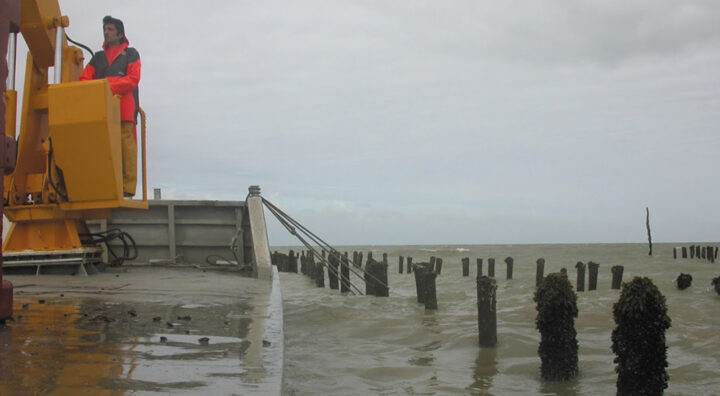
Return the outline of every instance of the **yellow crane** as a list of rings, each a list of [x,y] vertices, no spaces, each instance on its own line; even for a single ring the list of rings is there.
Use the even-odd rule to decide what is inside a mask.
[[[12,173],[4,177],[4,211],[12,225],[2,247],[6,263],[19,262],[37,263],[43,261],[83,259],[100,256],[101,248],[96,246],[89,234],[85,220],[109,218],[115,209],[148,210],[145,156],[145,127],[141,128],[142,200],[123,200],[120,130],[120,101],[113,94],[106,79],[78,82],[84,59],[81,49],[69,45],[64,31],[69,25],[69,17],[61,15],[58,0],[22,0],[20,31],[29,49],[27,62],[15,169]],[[17,104],[17,92],[14,87],[15,44],[18,35],[11,33],[8,59],[11,72],[5,97],[7,102],[6,134],[15,137]],[[53,76],[48,75],[53,66]]]

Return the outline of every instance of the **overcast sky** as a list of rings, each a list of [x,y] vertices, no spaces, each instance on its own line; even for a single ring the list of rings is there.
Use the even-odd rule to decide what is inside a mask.
[[[262,186],[263,195],[333,244],[431,244],[646,242],[645,207],[649,207],[655,241],[717,241],[720,228],[720,1],[703,1],[293,1],[108,1],[60,0],[62,12],[70,17],[69,36],[98,50],[102,43],[101,19],[106,13],[123,20],[131,45],[137,48],[142,58],[141,104],[149,116],[149,187],[162,187],[164,198],[243,200],[251,183]],[[292,240],[267,213],[272,244],[291,244]]]

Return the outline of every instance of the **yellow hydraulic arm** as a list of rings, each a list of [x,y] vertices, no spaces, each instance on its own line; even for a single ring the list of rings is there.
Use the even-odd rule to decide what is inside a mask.
[[[5,213],[13,224],[2,248],[6,255],[21,252],[62,252],[94,247],[91,240],[82,236],[88,232],[85,220],[109,218],[113,209],[148,209],[145,167],[144,132],[142,127],[143,200],[123,200],[120,134],[120,105],[106,80],[77,82],[83,67],[83,55],[79,48],[68,45],[64,30],[69,24],[69,18],[61,14],[57,0],[22,0],[20,31],[29,48],[27,62],[15,172],[4,178],[4,191]],[[6,134],[15,136],[15,115],[17,111],[17,96],[13,81],[5,95],[8,104]],[[48,84],[50,66],[54,67],[53,84]],[[11,63],[16,62],[11,51]]]

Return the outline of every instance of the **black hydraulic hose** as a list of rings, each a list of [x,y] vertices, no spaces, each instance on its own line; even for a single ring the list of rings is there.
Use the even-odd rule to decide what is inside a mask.
[[[94,53],[90,48],[83,44],[75,41],[71,39],[67,33],[68,32],[65,32],[65,36],[69,42],[70,42],[84,49],[88,52],[90,53],[90,54],[91,59],[94,55]]]
[[[67,201],[68,197],[66,193],[61,192],[55,183],[52,176],[53,172],[53,155],[52,139],[48,138],[50,148],[48,152],[48,180],[50,185],[57,194],[61,197]],[[55,166],[59,175],[62,176],[62,171],[59,167]]]
[[[121,266],[124,261],[135,260],[138,256],[138,251],[136,243],[130,234],[119,229],[111,229],[106,231],[102,231],[97,233],[84,233],[79,235],[84,236],[90,236],[94,243],[104,243],[109,254],[112,258],[111,262],[111,266]],[[110,242],[116,239],[120,240],[122,243],[122,255],[120,255],[111,247]]]

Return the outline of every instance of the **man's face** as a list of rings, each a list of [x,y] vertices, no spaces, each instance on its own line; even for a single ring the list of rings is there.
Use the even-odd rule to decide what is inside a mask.
[[[120,44],[121,36],[118,32],[114,24],[110,23],[104,25],[104,41],[111,45],[116,45]]]

